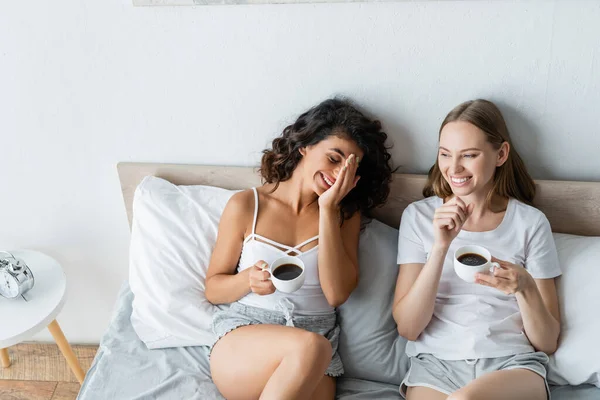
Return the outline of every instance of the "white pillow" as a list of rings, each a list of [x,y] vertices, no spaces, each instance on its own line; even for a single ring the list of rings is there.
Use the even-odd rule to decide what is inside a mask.
[[[600,304],[600,237],[587,237],[555,233],[554,237],[563,274],[557,281],[557,290],[559,299],[561,316],[561,337],[557,351],[551,356],[548,373],[548,380],[555,384],[566,385],[592,384],[600,388],[600,320],[599,316]]]
[[[399,269],[397,264],[398,230],[390,227],[376,220],[372,220],[361,233],[359,245],[359,281],[357,287],[346,302],[338,308],[341,328],[340,341],[338,350],[343,362],[345,372],[344,377],[391,383],[399,385],[407,372],[409,362],[405,352],[406,340],[398,334],[397,327],[392,315],[393,298]]]
[[[217,235],[219,219],[228,200],[236,192],[219,188],[206,186],[178,186],[160,178],[148,176],[137,187],[133,202],[133,216],[130,249],[130,262],[129,281],[134,296],[131,322],[137,334],[149,349],[184,346],[209,345],[215,341],[211,328],[212,314],[217,308],[206,300],[204,293],[206,272]]]

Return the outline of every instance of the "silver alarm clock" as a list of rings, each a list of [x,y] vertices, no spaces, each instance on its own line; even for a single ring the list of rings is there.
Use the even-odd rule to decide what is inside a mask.
[[[29,291],[34,285],[34,277],[30,269],[24,261],[24,260],[14,257],[14,255],[6,251],[0,251],[0,296],[8,298],[14,298],[21,296],[25,299],[23,295]]]

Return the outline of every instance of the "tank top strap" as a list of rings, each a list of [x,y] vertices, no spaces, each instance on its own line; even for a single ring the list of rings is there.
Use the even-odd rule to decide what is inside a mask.
[[[299,249],[315,240],[316,240],[320,237],[317,235],[297,245],[289,250],[287,251],[299,251]]]
[[[252,189],[254,193],[255,202],[254,213],[253,224],[252,229],[251,236],[254,236],[257,222],[258,210],[258,202],[259,200],[257,191],[256,187],[253,187]]]

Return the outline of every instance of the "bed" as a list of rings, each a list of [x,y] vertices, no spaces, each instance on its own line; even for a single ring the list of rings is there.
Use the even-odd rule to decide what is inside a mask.
[[[208,400],[223,399],[210,379],[207,346],[196,346],[149,350],[136,334],[130,321],[133,295],[128,282],[124,282],[118,297],[111,322],[101,340],[98,352],[77,396],[81,400],[204,399]],[[538,189],[537,206],[545,212],[555,232],[592,236],[600,236],[600,183],[582,182],[537,181]],[[132,202],[135,189],[145,176],[151,175],[161,177],[177,185],[208,185],[231,189],[244,189],[261,184],[254,168],[144,163],[119,163],[118,170],[125,204],[130,224],[132,220]],[[403,210],[409,203],[420,198],[425,176],[421,175],[395,174],[389,199],[385,206],[377,210],[376,218],[392,227],[397,227]],[[386,399],[400,399],[397,385],[373,380],[343,377],[338,380],[337,398],[345,400]],[[552,386],[552,399],[557,400],[585,400],[600,399],[600,389],[590,385],[566,386]]]

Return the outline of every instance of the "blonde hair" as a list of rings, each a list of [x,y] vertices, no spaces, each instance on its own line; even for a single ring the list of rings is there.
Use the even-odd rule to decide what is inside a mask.
[[[439,135],[446,124],[457,121],[462,121],[470,123],[480,129],[486,136],[488,141],[497,151],[505,141],[510,145],[508,157],[504,164],[496,168],[493,179],[494,183],[492,189],[488,195],[488,203],[491,199],[493,194],[497,194],[503,197],[512,197],[532,206],[536,191],[535,183],[528,172],[522,160],[513,145],[504,119],[500,111],[494,103],[483,99],[478,99],[462,103],[449,112],[440,127]],[[441,173],[438,162],[438,158],[429,171],[427,182],[423,190],[423,196],[428,197],[435,195],[442,198],[447,198],[453,194],[450,186]]]

